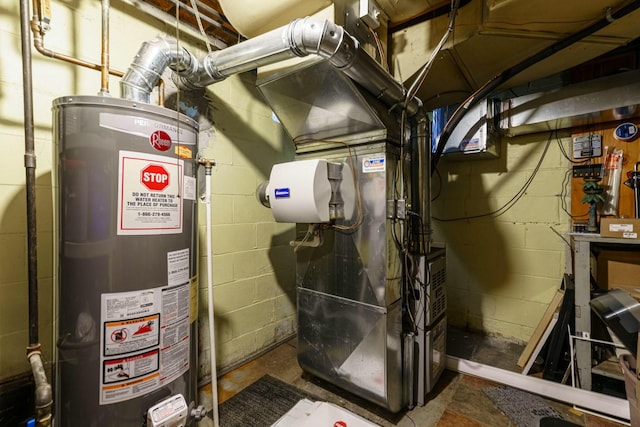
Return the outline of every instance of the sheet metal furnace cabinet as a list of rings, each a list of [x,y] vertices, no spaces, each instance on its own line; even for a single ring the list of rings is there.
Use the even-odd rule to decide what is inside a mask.
[[[392,238],[391,222],[386,219],[387,200],[393,199],[393,180],[399,153],[395,146],[385,143],[352,147],[352,159],[359,188],[364,222],[354,232],[325,230],[323,243],[317,248],[301,248],[297,252],[298,360],[304,370],[395,412],[405,406],[402,362],[401,258]],[[349,163],[348,152],[342,149],[331,153],[323,152],[298,155],[297,159],[321,158],[331,161]]]

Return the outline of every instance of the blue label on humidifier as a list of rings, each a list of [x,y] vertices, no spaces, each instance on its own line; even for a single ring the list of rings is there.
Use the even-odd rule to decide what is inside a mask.
[[[385,172],[385,159],[384,155],[379,157],[369,158],[363,159],[362,164],[362,169],[363,173],[381,172]]]
[[[289,198],[290,196],[290,189],[288,188],[276,188],[274,192],[275,193],[275,197],[276,199],[283,198]]]

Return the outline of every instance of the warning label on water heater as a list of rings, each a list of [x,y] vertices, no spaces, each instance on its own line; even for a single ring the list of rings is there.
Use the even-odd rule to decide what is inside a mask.
[[[190,339],[190,321],[191,287],[189,282],[179,285],[129,292],[101,294],[101,317],[100,364],[101,368],[100,403],[102,405],[124,401],[138,397],[174,381],[189,369]]]
[[[184,160],[137,152],[120,151],[119,158],[117,235],[177,234],[182,232],[183,218],[182,197],[184,178]]]

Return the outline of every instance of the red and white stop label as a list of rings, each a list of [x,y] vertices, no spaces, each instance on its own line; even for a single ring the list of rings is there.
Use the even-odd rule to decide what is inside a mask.
[[[150,164],[141,170],[141,180],[142,184],[150,190],[155,191],[161,191],[165,189],[169,184],[169,174],[166,169],[162,166],[157,164]]]

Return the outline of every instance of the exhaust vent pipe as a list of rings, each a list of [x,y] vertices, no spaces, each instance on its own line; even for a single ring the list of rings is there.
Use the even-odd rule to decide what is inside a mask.
[[[178,46],[175,39],[158,37],[143,44],[120,83],[121,93],[123,98],[134,101],[149,103],[152,90],[158,83],[164,70],[169,67],[178,75],[193,75],[198,68],[198,59],[185,49]]]
[[[185,48],[178,51],[176,41],[158,38],[144,44],[121,82],[122,96],[127,99],[148,102],[150,92],[167,65],[174,71],[174,80],[178,86],[191,89],[202,88],[225,79],[232,75],[295,57],[303,57],[314,54],[324,58],[388,106],[393,107],[405,102],[406,93],[405,88],[361,48],[359,42],[340,26],[327,20],[319,20],[308,18],[294,20],[289,24],[238,44],[206,55],[200,64]],[[421,111],[421,102],[416,98],[412,98],[407,106],[407,113],[411,117]]]

